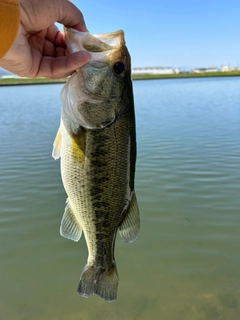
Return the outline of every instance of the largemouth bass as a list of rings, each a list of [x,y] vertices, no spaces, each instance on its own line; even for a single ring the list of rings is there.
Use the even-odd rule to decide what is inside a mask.
[[[123,31],[120,31],[94,36],[87,32],[80,32],[66,27],[65,32],[68,49],[71,53],[81,50],[88,50],[91,54],[91,60],[73,74],[64,86],[61,93],[62,109],[60,126],[55,140],[52,154],[54,159],[61,157],[61,172],[63,184],[68,197],[60,228],[61,235],[75,241],[79,240],[83,231],[86,241],[89,254],[87,263],[81,275],[78,291],[80,295],[87,297],[96,294],[107,301],[114,301],[117,295],[118,277],[114,255],[114,248],[117,229],[125,242],[132,242],[137,238],[140,226],[139,212],[134,187],[135,166],[136,158],[136,139],[134,105],[132,85],[130,56],[125,43]]]

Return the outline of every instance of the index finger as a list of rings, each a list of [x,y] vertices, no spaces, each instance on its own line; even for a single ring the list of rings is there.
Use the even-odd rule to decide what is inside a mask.
[[[88,31],[86,27],[85,21],[82,12],[69,0],[59,0],[58,3],[59,12],[59,16],[56,21],[66,26],[72,27],[73,28],[79,31],[83,31],[84,32]],[[59,6],[59,2],[61,2],[61,6]]]

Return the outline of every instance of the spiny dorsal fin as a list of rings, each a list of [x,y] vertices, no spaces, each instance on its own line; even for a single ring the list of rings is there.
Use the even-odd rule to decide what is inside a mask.
[[[125,218],[121,225],[120,225],[119,229],[120,237],[121,235],[123,241],[128,242],[126,243],[132,242],[136,239],[139,233],[140,227],[140,219],[138,206],[136,197],[135,192],[133,192],[132,199],[130,204]]]
[[[82,230],[74,215],[74,214],[70,206],[68,199],[67,200],[67,204],[65,208],[65,211],[62,218],[60,229],[60,233],[62,236],[77,242],[81,238]]]
[[[57,132],[56,137],[54,141],[53,146],[52,156],[55,160],[59,159],[61,155],[62,139],[61,126],[60,126]]]

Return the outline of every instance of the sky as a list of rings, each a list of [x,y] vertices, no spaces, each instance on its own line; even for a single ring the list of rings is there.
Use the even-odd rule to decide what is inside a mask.
[[[224,65],[240,66],[240,0],[136,0],[123,0],[119,1],[109,0],[71,0],[83,13],[88,29],[91,33],[102,33],[115,31],[119,29],[124,30],[127,44],[132,60],[132,67],[149,67],[159,66],[180,68],[186,70],[194,68],[211,67],[220,67]]]

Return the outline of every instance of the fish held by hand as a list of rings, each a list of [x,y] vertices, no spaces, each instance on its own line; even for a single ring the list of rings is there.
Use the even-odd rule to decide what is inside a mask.
[[[54,159],[61,158],[61,172],[63,184],[68,197],[60,228],[61,235],[71,240],[79,241],[83,230],[89,253],[87,264],[83,270],[78,288],[78,293],[86,298],[96,294],[107,301],[113,301],[117,298],[118,276],[114,255],[114,248],[117,230],[125,242],[132,242],[137,238],[140,227],[139,211],[134,188],[136,153],[136,140],[135,119],[130,56],[125,43],[123,30],[99,35],[92,35],[87,32],[82,32],[69,28],[65,28],[65,38],[70,53],[85,50],[91,54],[91,59],[73,74],[64,86],[61,93],[62,109],[60,126],[55,140],[52,154]]]

